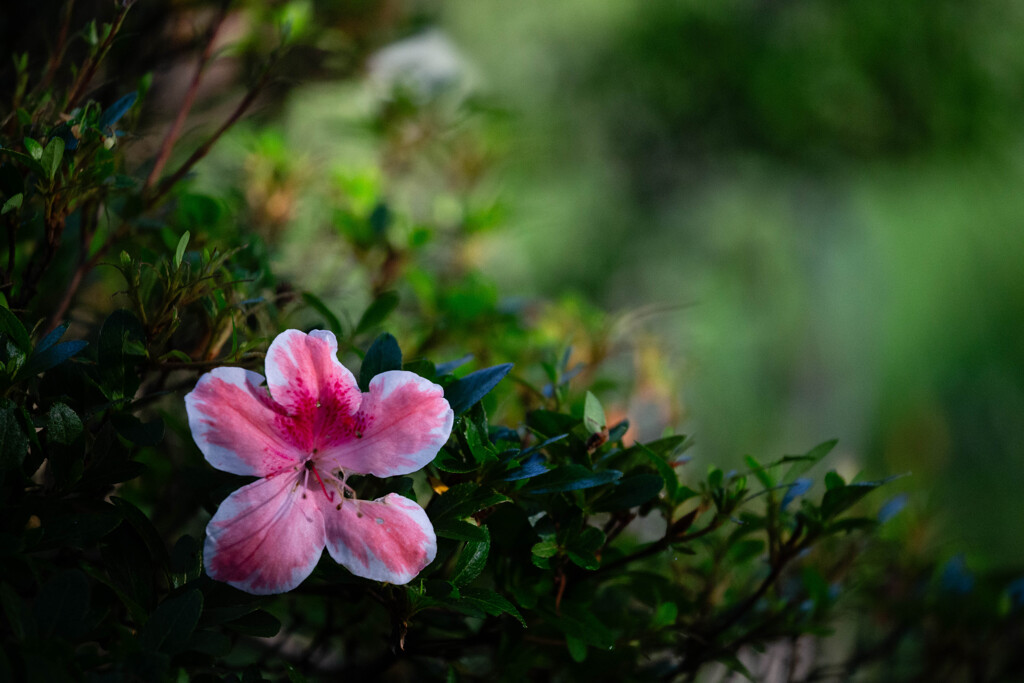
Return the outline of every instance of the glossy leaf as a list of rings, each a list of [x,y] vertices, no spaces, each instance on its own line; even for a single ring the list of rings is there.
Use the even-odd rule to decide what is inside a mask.
[[[390,333],[382,333],[373,343],[367,352],[359,371],[359,387],[364,391],[368,390],[369,384],[373,377],[384,372],[402,369],[402,354],[396,339]]]
[[[514,365],[508,363],[476,371],[452,383],[445,388],[445,396],[456,416],[462,414],[488,394],[509,372]]]

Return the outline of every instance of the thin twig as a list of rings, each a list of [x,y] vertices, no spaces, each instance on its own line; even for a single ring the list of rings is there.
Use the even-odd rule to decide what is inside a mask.
[[[205,46],[200,56],[191,82],[175,118],[164,139],[153,166],[143,185],[144,194],[157,181],[167,161],[180,134],[189,113],[195,101],[204,72],[212,57],[216,39],[226,18],[230,2],[224,2],[210,27]]]
[[[120,11],[115,17],[105,38],[97,50],[94,56],[89,58],[83,66],[76,79],[64,108],[65,112],[73,109],[79,99],[83,96],[97,69],[109,50],[124,21],[133,2],[124,2]]]

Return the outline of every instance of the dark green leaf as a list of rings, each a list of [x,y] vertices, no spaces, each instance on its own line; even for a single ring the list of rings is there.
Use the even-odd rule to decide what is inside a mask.
[[[35,347],[35,353],[39,353],[48,349],[58,342],[62,338],[68,327],[68,323],[62,323],[56,327],[43,337]]]
[[[0,306],[0,332],[5,333],[9,336],[17,347],[27,355],[31,350],[32,346],[30,336],[22,323],[9,309],[4,306]]]
[[[363,391],[367,391],[371,380],[377,375],[387,371],[402,369],[402,354],[396,339],[390,333],[382,333],[373,343],[367,352],[360,369],[359,378],[359,385]]]
[[[18,406],[12,401],[6,398],[0,400],[0,471],[17,467],[23,462],[28,452],[29,442],[17,417]]]
[[[20,641],[28,637],[34,637],[36,633],[36,626],[32,614],[27,605],[18,595],[11,585],[6,582],[0,582],[0,604],[2,604],[4,616],[6,617],[6,624],[15,638]]]
[[[813,448],[805,454],[800,456],[788,456],[783,458],[781,462],[793,462],[782,479],[782,484],[789,484],[794,482],[798,478],[805,473],[831,452],[838,443],[838,439],[834,439],[821,443]]]
[[[133,504],[122,498],[114,496],[109,498],[123,517],[139,535],[145,544],[149,555],[155,561],[163,568],[169,568],[170,559],[161,536],[147,516]]]
[[[184,648],[199,620],[203,605],[203,595],[199,590],[190,589],[161,603],[147,621],[139,636],[140,644],[146,649],[174,654]]]
[[[126,439],[140,446],[158,446],[162,440],[164,432],[164,424],[162,419],[158,417],[148,422],[144,422],[130,413],[116,413],[111,418],[111,422],[119,434]]]
[[[575,662],[580,663],[585,661],[587,654],[587,644],[580,639],[573,636],[567,635],[566,638],[566,643],[570,656]]]
[[[562,466],[530,480],[523,489],[523,492],[537,494],[586,489],[610,483],[622,477],[622,473],[616,470],[592,471],[581,465],[572,464]]]
[[[139,384],[139,378],[135,367],[139,361],[138,347],[144,348],[145,336],[142,326],[136,317],[129,311],[122,309],[112,313],[105,321],[100,331],[97,353],[101,386],[108,398],[117,399],[134,396]]]
[[[661,474],[642,473],[624,477],[606,494],[594,503],[593,507],[594,511],[611,511],[632,508],[643,504],[658,496],[664,485],[664,480]]]
[[[469,517],[480,510],[491,506],[510,501],[508,497],[472,482],[466,482],[452,487],[443,494],[434,498],[428,507],[428,511],[435,524],[444,519],[459,519]]]
[[[387,291],[382,293],[369,305],[360,318],[355,329],[354,336],[369,331],[383,322],[393,311],[397,306],[399,302],[399,297],[396,291]]]
[[[663,481],[670,501],[678,502],[676,498],[680,487],[678,475],[672,466],[667,463],[664,458],[642,444],[638,444],[639,449],[655,467],[658,471]]]
[[[510,615],[517,619],[524,628],[526,627],[525,621],[514,605],[501,595],[489,589],[470,587],[460,589],[461,597],[459,602],[477,608],[490,615],[495,616],[505,613]]]
[[[171,552],[169,568],[175,583],[175,587],[179,587],[199,577],[202,571],[202,558],[201,547],[195,538],[190,535],[186,534],[178,539]]]
[[[566,551],[569,558],[572,562],[585,569],[593,570],[598,568],[600,564],[595,552],[603,546],[606,536],[601,530],[591,526],[585,526],[578,536],[569,539],[566,545]]]
[[[28,153],[31,158],[36,161],[39,161],[42,157],[44,150],[41,144],[33,138],[25,138],[23,142]]]
[[[466,542],[460,554],[450,580],[459,587],[469,584],[478,577],[485,567],[490,548],[490,535],[486,526],[478,528],[484,532],[484,539],[477,541]]]
[[[92,546],[119,526],[123,519],[109,506],[104,506],[112,509],[59,515],[43,519],[43,536],[35,549],[42,550],[60,548],[65,546],[84,547]]]
[[[21,207],[23,200],[23,193],[17,193],[6,200],[0,210],[0,215],[4,215]]]
[[[64,139],[58,137],[52,137],[48,143],[39,161],[48,179],[52,181],[55,177],[60,167],[63,156],[65,145]]]
[[[45,638],[55,633],[67,637],[75,637],[82,626],[89,608],[90,596],[89,583],[85,575],[77,569],[71,569],[55,575],[43,585],[33,607],[34,616],[41,636]]]
[[[446,387],[445,396],[455,414],[459,416],[479,401],[495,387],[508,373],[514,365],[508,363],[480,370],[472,373]]]
[[[46,427],[48,439],[61,444],[71,444],[81,434],[83,427],[80,417],[69,407],[62,403],[55,403],[51,408],[48,415]]]
[[[858,482],[847,485],[838,485],[826,491],[821,504],[821,514],[824,519],[831,519],[852,506],[869,493],[880,486],[905,475],[895,475],[881,480],[869,482]]]
[[[447,518],[434,524],[434,529],[437,536],[460,541],[467,541],[482,542],[488,540],[489,537],[485,529],[468,522],[457,519]]]

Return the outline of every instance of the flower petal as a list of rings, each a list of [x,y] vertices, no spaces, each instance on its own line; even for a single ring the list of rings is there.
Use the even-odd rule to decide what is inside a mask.
[[[273,402],[262,385],[263,377],[257,373],[235,367],[221,367],[203,375],[192,392],[186,395],[185,401],[188,418],[193,437],[204,456],[217,469],[241,475],[265,476],[293,463],[303,455],[287,437],[287,426],[290,421]]]
[[[337,357],[337,340],[330,331],[315,330],[307,334],[297,330],[287,330],[275,338],[268,350],[266,361],[267,382],[273,399],[285,408],[294,419],[290,436],[307,451],[319,446],[322,440],[336,440],[338,436],[353,433],[352,418],[361,400],[361,394],[353,374],[341,364]]]
[[[259,480],[236,491],[223,501],[208,525],[204,551],[204,561],[208,576],[256,595],[279,593],[291,590],[308,577],[317,563],[325,544],[325,529],[323,515],[315,500],[317,496],[299,483],[298,475],[290,472]]]
[[[407,371],[388,371],[374,377],[355,417],[357,431],[352,437],[341,440],[324,454],[336,466],[353,472],[383,477],[406,474],[420,469],[432,461],[451,433],[454,414],[444,397],[442,387]]]
[[[326,498],[320,496],[326,528],[326,541],[329,555],[354,574],[368,579],[395,584],[406,584],[434,559],[437,550],[435,533],[426,512],[416,503],[395,493],[391,493],[372,502],[348,499],[334,503],[327,502]]]

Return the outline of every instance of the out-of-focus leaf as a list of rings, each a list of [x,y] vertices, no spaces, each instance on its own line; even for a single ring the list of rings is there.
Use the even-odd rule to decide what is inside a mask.
[[[797,497],[802,495],[808,491],[814,483],[810,478],[799,478],[789,484],[780,505],[781,509],[785,510],[790,503]]]
[[[4,215],[21,207],[23,202],[23,193],[17,193],[6,200],[3,204],[2,208],[0,208],[0,215]]]
[[[173,262],[174,266],[176,269],[180,267],[190,239],[190,231],[186,230],[180,238],[176,246]]]
[[[581,465],[572,464],[564,465],[532,479],[523,487],[523,492],[537,494],[586,489],[610,483],[622,478],[622,472],[616,470],[592,471]]]
[[[397,292],[393,291],[387,291],[380,294],[367,308],[363,313],[358,322],[354,331],[354,335],[358,335],[371,330],[382,323],[394,310],[398,306],[399,300],[399,296]]]
[[[331,331],[338,337],[343,336],[343,328],[340,320],[329,308],[323,301],[314,294],[308,291],[302,293],[302,298],[307,304],[321,315]]]
[[[459,603],[474,607],[492,616],[497,616],[504,613],[513,616],[525,628],[526,624],[524,619],[514,605],[501,595],[492,590],[472,587],[460,588],[461,597]]]
[[[571,561],[584,569],[593,570],[598,568],[600,563],[596,556],[596,551],[604,544],[606,536],[601,530],[591,526],[585,526],[577,537],[569,539],[566,546],[566,553]]]
[[[782,478],[782,484],[788,484],[793,482],[819,462],[823,458],[834,449],[838,442],[837,438],[819,444],[803,455],[799,456],[787,456],[780,461],[782,463],[791,462],[793,463]]]
[[[826,492],[821,505],[821,514],[824,519],[829,519],[833,518],[853,505],[873,490],[886,483],[905,475],[894,475],[878,481],[862,482],[857,482],[846,485],[838,485],[831,488]]]
[[[882,506],[878,513],[877,518],[880,524],[888,521],[904,509],[909,501],[909,495],[906,493],[900,493],[889,500]]]
[[[140,446],[158,446],[162,440],[164,432],[164,424],[162,419],[158,417],[148,422],[144,422],[129,413],[117,413],[111,417],[111,422],[119,434],[130,441]]]
[[[104,110],[97,123],[98,127],[105,132],[111,126],[122,118],[131,108],[135,102],[138,96],[138,92],[134,91],[121,97],[106,109]]]
[[[180,537],[171,551],[169,567],[176,588],[200,577],[202,570],[202,558],[201,547],[194,537],[187,534]]]
[[[681,502],[676,500],[680,485],[678,476],[675,470],[665,461],[664,457],[641,444],[637,444],[639,449],[655,467],[658,471],[663,481],[670,501]]]
[[[473,354],[468,354],[458,359],[438,364],[436,367],[436,375],[439,377],[451,373],[456,369],[464,365],[469,362],[474,358]]]
[[[359,372],[359,387],[364,391],[368,390],[369,384],[373,377],[387,371],[402,369],[402,354],[396,339],[390,333],[382,333],[373,343],[367,352]]]
[[[584,414],[583,419],[584,425],[590,434],[597,434],[602,432],[606,427],[606,419],[604,409],[600,402],[592,393],[588,391],[585,398]]]
[[[134,368],[140,359],[138,348],[144,348],[145,334],[141,324],[135,316],[129,311],[122,309],[112,313],[106,320],[100,330],[97,353],[101,387],[110,399],[117,399],[134,396],[139,384],[139,377]]]
[[[459,416],[479,401],[497,385],[508,373],[514,365],[508,363],[476,371],[449,385],[445,388],[445,397],[455,414]]]

